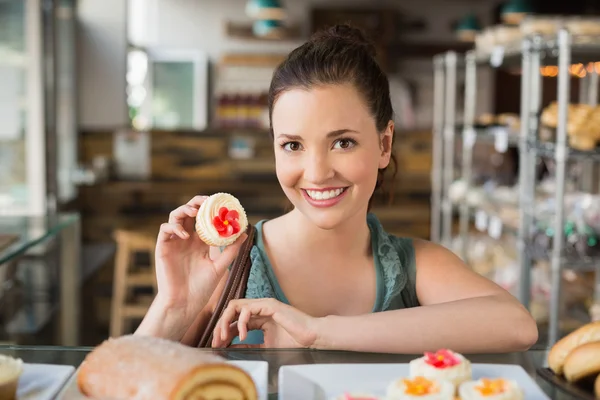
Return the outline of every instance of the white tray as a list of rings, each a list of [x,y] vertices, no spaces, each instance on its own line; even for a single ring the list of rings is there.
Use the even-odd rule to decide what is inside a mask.
[[[253,379],[257,387],[260,400],[267,400],[268,396],[268,363],[265,361],[227,361],[241,368],[247,372]],[[84,400],[89,399],[80,392],[77,385],[77,374],[74,374],[59,395],[57,399],[74,400]]]
[[[314,364],[307,365],[284,366],[280,368],[278,377],[279,387],[279,400],[328,400],[347,392],[366,392],[378,396],[384,396],[388,385],[395,379],[409,376],[409,364]],[[517,365],[487,364],[472,364],[474,380],[484,377],[513,379],[523,388],[526,400],[549,400],[549,398],[526,372],[523,368]]]
[[[43,364],[37,364],[23,363],[23,372],[20,377],[17,392],[17,400],[49,400],[54,399],[58,392],[64,385],[67,380],[73,375],[75,368],[70,366]]]

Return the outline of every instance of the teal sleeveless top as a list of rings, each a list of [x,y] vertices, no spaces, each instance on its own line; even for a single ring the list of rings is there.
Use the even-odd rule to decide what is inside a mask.
[[[411,239],[397,237],[385,232],[380,222],[374,214],[368,213],[367,220],[371,235],[371,242],[376,274],[376,300],[372,312],[378,312],[419,306],[416,291],[416,272],[414,248]],[[273,298],[285,304],[289,303],[277,280],[265,250],[262,232],[262,225],[266,220],[262,220],[255,225],[256,230],[255,243],[251,250],[250,256],[252,263],[249,275],[245,297],[249,299],[268,298]],[[236,337],[232,343],[255,344],[263,344],[263,331],[248,331],[248,337],[242,342]]]

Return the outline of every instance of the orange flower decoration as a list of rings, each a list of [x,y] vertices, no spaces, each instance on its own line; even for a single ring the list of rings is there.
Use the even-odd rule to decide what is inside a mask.
[[[436,393],[440,390],[437,384],[433,381],[421,376],[419,376],[412,379],[402,379],[405,386],[405,394],[421,396],[422,395],[427,395],[431,394]]]
[[[217,231],[221,237],[228,237],[238,233],[240,230],[240,225],[238,221],[239,217],[238,211],[234,210],[230,210],[225,207],[221,207],[217,216],[215,216],[213,220],[213,224]]]
[[[483,396],[490,396],[502,393],[506,391],[506,384],[505,380],[501,379],[494,379],[482,378],[480,384],[474,388]]]

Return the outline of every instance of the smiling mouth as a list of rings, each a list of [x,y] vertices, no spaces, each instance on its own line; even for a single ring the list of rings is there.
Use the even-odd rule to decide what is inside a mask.
[[[342,188],[327,190],[311,190],[303,189],[308,196],[314,200],[327,200],[335,198],[343,194],[347,189],[347,187]]]

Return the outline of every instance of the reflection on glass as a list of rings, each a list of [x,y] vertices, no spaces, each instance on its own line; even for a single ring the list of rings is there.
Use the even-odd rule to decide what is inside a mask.
[[[27,55],[25,49],[25,1],[19,0],[5,0],[0,2],[0,89],[0,143],[0,208],[27,205],[28,197],[26,170],[25,138],[26,122],[26,101]]]
[[[192,128],[194,124],[194,69],[195,67],[193,62],[157,61],[153,63],[153,72],[152,76],[153,86],[152,112],[153,126],[157,128],[169,129],[180,128]]]

